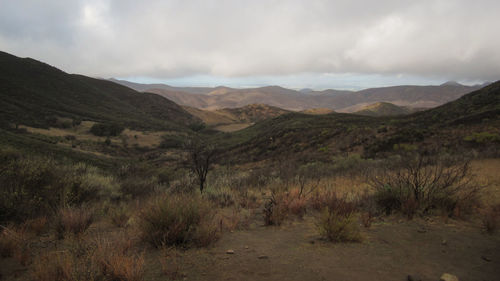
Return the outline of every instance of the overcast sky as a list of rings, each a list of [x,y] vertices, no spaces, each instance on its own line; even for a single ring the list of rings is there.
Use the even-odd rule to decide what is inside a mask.
[[[0,0],[0,50],[24,57],[28,56],[48,63],[71,73],[79,73],[95,77],[116,77],[142,82],[163,82],[180,85],[214,85],[223,84],[239,87],[270,84],[296,88],[356,88],[400,84],[433,84],[451,80],[470,83],[500,80],[500,0],[383,0],[371,1],[349,0],[334,1],[310,0],[234,0],[164,1],[142,0]]]

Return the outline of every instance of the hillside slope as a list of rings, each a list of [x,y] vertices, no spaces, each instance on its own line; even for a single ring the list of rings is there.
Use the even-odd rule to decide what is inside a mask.
[[[100,122],[112,122],[133,128],[156,129],[167,129],[184,130],[189,124],[200,121],[175,103],[167,99],[151,93],[140,93],[112,82],[78,75],[68,74],[44,63],[28,58],[19,58],[0,51],[0,117],[4,127],[12,123],[38,127],[49,127],[54,119],[62,117],[81,120],[88,120]]]

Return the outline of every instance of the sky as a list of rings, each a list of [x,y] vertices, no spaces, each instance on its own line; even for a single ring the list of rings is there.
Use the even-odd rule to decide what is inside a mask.
[[[68,72],[103,78],[113,77],[142,83],[161,82],[177,86],[217,86],[248,87],[268,85],[277,85],[292,88],[324,89],[329,88],[350,89],[407,84],[438,84],[452,80],[470,84],[500,80],[500,16],[500,0],[383,0],[371,1],[349,0],[162,0],[0,0],[0,50],[22,57],[31,57],[45,62]]]

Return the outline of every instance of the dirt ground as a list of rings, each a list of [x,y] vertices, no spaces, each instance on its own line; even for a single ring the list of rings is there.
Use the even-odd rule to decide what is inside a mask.
[[[206,249],[193,249],[185,251],[178,251],[178,256],[166,258],[160,254],[151,257],[150,268],[147,280],[162,280],[166,277],[155,260],[163,259],[169,266],[170,270],[176,269],[179,279],[190,280],[376,280],[407,280],[408,275],[424,280],[438,280],[443,273],[450,273],[458,276],[459,280],[500,281],[500,235],[483,234],[478,227],[461,222],[424,221],[404,221],[378,222],[368,229],[363,230],[364,240],[360,243],[343,243],[335,244],[320,240],[312,219],[307,219],[278,227],[267,227],[255,225],[248,230],[227,233],[213,247]],[[235,254],[228,254],[226,250],[233,250]]]

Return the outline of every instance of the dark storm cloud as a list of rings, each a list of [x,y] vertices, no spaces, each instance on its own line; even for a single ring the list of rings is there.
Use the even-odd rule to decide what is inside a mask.
[[[212,75],[226,77],[244,76],[291,75],[302,73],[353,73],[404,74],[462,80],[496,80],[500,75],[500,39],[496,34],[500,23],[497,16],[500,6],[496,1],[432,1],[428,0],[418,1],[276,1],[221,1],[210,0],[188,1],[144,1],[114,0],[48,1],[0,0],[0,49],[22,56],[31,56],[48,62],[69,71],[104,77],[145,76],[163,78],[194,75]]]

